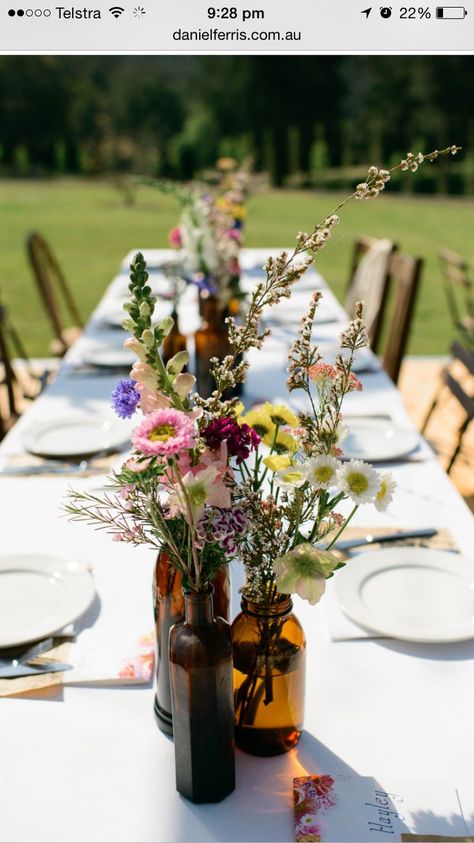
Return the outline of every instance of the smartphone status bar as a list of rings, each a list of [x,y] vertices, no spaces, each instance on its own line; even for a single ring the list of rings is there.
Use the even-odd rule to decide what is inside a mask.
[[[228,5],[192,0],[182,0],[174,5],[148,0],[144,3],[77,3],[54,5],[38,3],[28,5],[21,0],[8,0],[0,13],[0,52],[130,51],[135,52],[298,52],[472,52],[474,43],[474,15],[467,5],[365,5],[351,0],[294,0],[289,4],[280,0],[230,0]]]

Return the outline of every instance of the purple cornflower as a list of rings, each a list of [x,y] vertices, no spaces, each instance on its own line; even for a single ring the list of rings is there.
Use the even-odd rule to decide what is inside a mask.
[[[212,277],[201,272],[198,272],[189,278],[186,278],[186,281],[197,286],[200,292],[205,292],[210,295],[214,295],[219,291]]]
[[[218,449],[223,441],[226,441],[228,454],[237,458],[236,461],[238,465],[250,456],[250,451],[256,449],[260,442],[260,438],[258,434],[246,424],[239,425],[235,419],[231,417],[225,417],[211,421],[202,433],[208,447],[214,450]]]
[[[136,387],[136,381],[131,379],[123,379],[117,384],[112,393],[112,406],[118,416],[123,419],[130,418],[135,412],[140,399],[140,394]]]

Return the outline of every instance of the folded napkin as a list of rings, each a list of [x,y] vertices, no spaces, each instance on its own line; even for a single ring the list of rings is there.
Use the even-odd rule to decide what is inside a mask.
[[[0,697],[6,697],[24,693],[62,684],[63,678],[66,674],[63,672],[55,672],[9,679],[0,679]],[[52,661],[57,661],[65,664],[69,663],[71,643],[65,642],[50,650],[46,653],[41,654],[42,659],[46,657]]]
[[[341,641],[365,639],[377,639],[386,637],[376,632],[367,630],[359,626],[345,615],[339,606],[334,588],[334,580],[330,580],[327,585],[327,589],[322,601],[331,639],[336,642]],[[435,548],[439,550],[450,550],[455,549],[456,545],[450,532],[446,529],[440,529],[436,535],[430,538],[423,538],[410,540],[410,545]],[[355,539],[370,534],[375,536],[395,533],[400,531],[400,528],[387,527],[363,528],[351,527],[344,531],[343,540]],[[380,549],[381,545],[367,545],[353,550],[357,552],[368,552],[372,549]],[[400,546],[407,546],[407,542],[400,541]],[[390,546],[396,546],[394,541]]]
[[[50,673],[13,679],[0,679],[0,697],[12,696],[46,688],[51,686],[89,684],[108,686],[148,684],[153,678],[155,653],[154,644],[154,633],[150,632],[128,641],[111,639],[110,642],[101,642],[100,648],[93,641],[93,628],[82,631],[75,643],[64,643],[42,655],[42,657],[75,665],[72,669],[64,672]]]

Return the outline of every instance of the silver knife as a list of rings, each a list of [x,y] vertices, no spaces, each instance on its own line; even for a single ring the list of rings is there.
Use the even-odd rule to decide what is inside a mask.
[[[11,666],[0,668],[0,679],[17,678],[66,671],[72,669],[73,665],[56,662],[47,665],[43,665],[39,667],[35,667],[27,665],[19,664],[15,666]]]
[[[369,534],[357,539],[349,539],[336,542],[334,549],[343,551],[362,546],[374,544],[383,544],[405,540],[420,538],[428,538],[437,534],[438,530],[434,528],[424,528],[415,530],[381,535],[373,535]]]

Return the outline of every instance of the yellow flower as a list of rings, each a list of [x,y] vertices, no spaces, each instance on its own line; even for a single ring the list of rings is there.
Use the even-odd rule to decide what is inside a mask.
[[[263,405],[263,407],[268,413],[273,423],[280,426],[299,427],[300,423],[298,418],[290,409],[283,405],[274,405],[268,402]]]
[[[235,219],[244,219],[246,216],[246,208],[242,205],[233,205],[232,208],[232,213]]]
[[[238,403],[234,405],[233,409],[233,413],[237,421],[239,421],[245,409],[244,405],[240,400]]]
[[[264,458],[263,462],[271,471],[275,472],[286,468],[291,465],[291,459],[290,455],[286,454],[280,455],[271,455]]]
[[[299,447],[297,440],[292,436],[290,434],[280,430],[278,432],[275,442],[275,428],[270,432],[262,437],[265,444],[272,449],[277,454],[295,453]]]
[[[244,423],[248,425],[252,428],[264,439],[269,435],[273,440],[274,431],[275,427],[272,422],[268,414],[264,409],[262,405],[253,409],[249,410],[245,416],[242,416],[238,419],[239,423]]]

